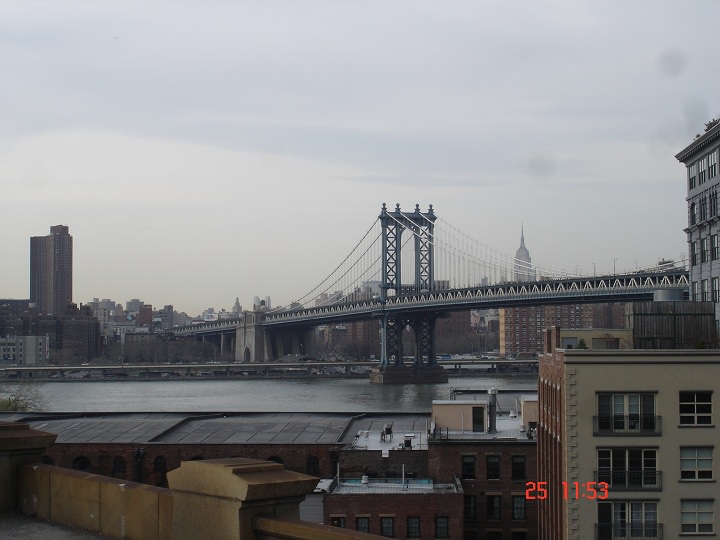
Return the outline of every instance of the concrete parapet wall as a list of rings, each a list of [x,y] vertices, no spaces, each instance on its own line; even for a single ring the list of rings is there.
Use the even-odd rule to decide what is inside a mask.
[[[173,508],[173,498],[170,490],[48,465],[37,464],[21,466],[18,472],[18,500],[21,513],[56,523],[99,533],[112,538],[147,540],[163,540],[172,538]]]
[[[299,504],[307,493],[311,493],[319,480],[315,477],[286,470],[278,463],[240,458],[182,462],[181,467],[168,473],[168,479],[175,498],[174,531],[176,540],[195,540],[201,538],[234,539],[258,539],[253,529],[253,520],[262,515],[299,519]]]
[[[17,504],[17,493],[15,487],[17,483],[17,468],[25,463],[31,463],[39,461],[45,449],[55,441],[56,435],[29,428],[29,424],[10,422],[0,422],[0,512],[15,511]]]

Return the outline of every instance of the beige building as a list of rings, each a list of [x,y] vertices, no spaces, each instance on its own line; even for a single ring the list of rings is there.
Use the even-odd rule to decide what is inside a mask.
[[[41,365],[47,363],[49,358],[49,338],[46,336],[9,336],[5,337],[0,337],[0,365],[4,364],[23,365]]]
[[[712,409],[720,387],[720,350],[598,350],[560,349],[560,331],[548,330],[546,350],[540,361],[538,445],[538,484],[530,494],[539,501],[539,538],[546,540],[569,539],[665,539],[718,533],[718,504],[720,498],[714,464],[718,434]]]

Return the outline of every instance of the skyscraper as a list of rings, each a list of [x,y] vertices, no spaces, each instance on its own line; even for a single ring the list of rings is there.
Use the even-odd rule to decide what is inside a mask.
[[[72,301],[72,237],[69,233],[69,226],[58,225],[50,227],[50,235],[41,237],[30,237],[30,301],[35,304],[38,314],[64,314],[68,304]]]
[[[515,281],[535,281],[535,272],[531,264],[531,258],[528,250],[525,246],[524,237],[524,226],[521,230],[521,241],[520,246],[516,252],[514,263],[514,267]]]

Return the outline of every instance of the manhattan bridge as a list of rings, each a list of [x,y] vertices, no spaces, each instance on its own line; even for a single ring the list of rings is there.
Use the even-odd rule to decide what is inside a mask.
[[[424,213],[417,204],[413,212],[402,211],[399,204],[391,211],[384,203],[377,219],[339,264],[312,289],[286,307],[261,312],[245,312],[241,317],[175,329],[174,334],[219,340],[220,349],[231,347],[238,362],[265,362],[289,353],[310,352],[303,345],[309,332],[318,325],[373,319],[378,319],[381,342],[380,367],[403,366],[402,331],[412,327],[415,337],[416,367],[433,367],[436,361],[435,340],[435,321],[451,311],[535,305],[618,302],[652,300],[658,291],[675,291],[676,295],[687,296],[688,276],[684,261],[663,264],[629,273],[582,276],[538,266],[489,248],[436,216],[432,204]]]

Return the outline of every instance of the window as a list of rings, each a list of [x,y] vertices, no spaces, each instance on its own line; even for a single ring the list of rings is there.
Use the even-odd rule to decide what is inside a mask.
[[[718,214],[718,204],[717,191],[713,190],[709,196],[709,209],[710,217],[716,217]]]
[[[714,151],[707,156],[707,164],[708,178],[714,178],[717,174],[717,153],[718,152]]]
[[[525,531],[513,531],[512,534],[512,540],[527,540],[527,532]]]
[[[512,480],[526,480],[526,456],[522,455],[513,455],[511,459],[512,468],[511,475]]]
[[[500,479],[500,455],[486,455],[487,475],[487,480],[495,480]]]
[[[449,518],[446,516],[437,516],[435,519],[435,538],[449,538]]]
[[[700,216],[700,221],[704,221],[707,220],[708,216],[707,197],[703,195],[700,199],[700,210],[699,208]]]
[[[692,301],[699,301],[700,298],[699,293],[699,282],[696,281],[692,283],[692,291],[691,295]]]
[[[598,502],[598,515],[597,540],[604,540],[632,538],[640,538],[647,539],[660,538],[657,520],[657,503],[646,501],[614,501],[610,502]]]
[[[690,225],[693,225],[697,224],[698,219],[697,212],[697,207],[696,203],[692,202],[690,206]]]
[[[716,260],[720,258],[720,244],[718,241],[718,235],[716,234],[711,236],[711,259]]]
[[[420,538],[421,536],[420,521],[420,517],[415,516],[407,517],[407,538]]]
[[[306,464],[306,470],[307,474],[314,476],[320,476],[320,468],[319,461],[318,457],[311,455],[307,457]]]
[[[501,519],[501,495],[487,495],[486,500],[486,518],[489,520],[497,520]]]
[[[712,421],[712,401],[711,403],[712,392],[708,391],[681,391],[679,394],[680,425],[711,425]]]
[[[394,517],[381,517],[380,520],[381,528],[380,535],[386,537],[394,537]]]
[[[503,533],[500,531],[487,531],[486,534],[485,539],[488,540],[503,540]]]
[[[476,476],[475,455],[462,455],[462,480],[474,480]]]
[[[632,448],[601,448],[597,450],[598,467],[597,482],[607,482],[611,490],[634,489],[651,489],[660,487],[660,480],[657,468],[657,449]]]
[[[370,521],[369,517],[357,517],[356,520],[356,530],[360,532],[370,532],[369,529]]]
[[[331,516],[331,525],[336,527],[345,528],[345,516]]]
[[[713,302],[718,303],[720,303],[720,277],[713,277],[712,280],[712,288]]]
[[[701,299],[706,302],[711,300],[709,284],[709,280],[705,279],[704,278],[701,282]]]
[[[681,479],[686,480],[707,480],[713,478],[712,471],[712,453],[713,449],[710,447],[681,447],[680,452],[680,459]]]
[[[706,180],[707,174],[707,166],[708,160],[706,156],[697,161],[698,167],[697,174],[698,182],[701,186]]]
[[[690,262],[692,266],[694,266],[698,264],[698,242],[694,241],[690,243]]]
[[[714,519],[713,510],[714,500],[683,500],[681,503],[681,532],[686,533],[709,533],[713,532],[713,525]]]
[[[601,393],[597,395],[598,403],[597,432],[624,433],[659,433],[659,420],[655,415],[655,394],[650,393],[617,394]]]
[[[695,188],[696,186],[697,168],[697,164],[693,162],[688,168],[688,189],[690,190]]]
[[[516,495],[512,495],[512,520],[523,520],[527,519],[526,512],[526,500],[524,495],[520,496]]]
[[[476,495],[464,495],[464,519],[467,521],[471,521],[476,519]]]
[[[702,263],[709,262],[710,258],[709,237],[705,237],[700,240],[700,262]]]

